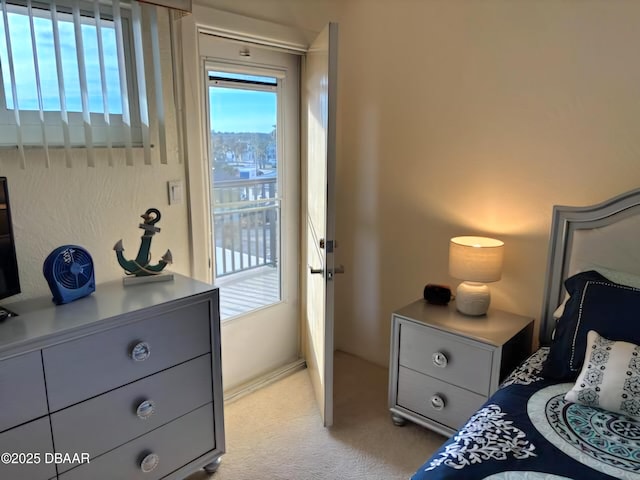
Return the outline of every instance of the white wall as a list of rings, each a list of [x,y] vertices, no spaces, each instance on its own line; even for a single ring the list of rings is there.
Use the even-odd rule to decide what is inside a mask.
[[[640,3],[631,1],[476,1],[348,0],[340,20],[338,223],[340,260],[349,272],[337,280],[338,301],[336,321],[337,347],[384,365],[388,362],[390,318],[392,310],[420,297],[426,282],[457,284],[447,273],[448,240],[453,235],[478,234],[498,237],[507,243],[503,279],[492,285],[493,306],[538,318],[541,306],[552,204],[591,204],[640,185],[640,105],[639,96],[640,64],[638,58]]]
[[[75,244],[87,248],[95,263],[96,283],[121,278],[124,274],[117,262],[113,246],[122,237],[127,258],[135,258],[143,231],[137,227],[141,220],[139,216],[152,206],[158,208],[163,216],[158,224],[162,231],[153,238],[151,252],[155,264],[168,248],[172,251],[175,263],[166,269],[185,274],[189,274],[189,253],[187,241],[187,218],[185,205],[168,206],[166,181],[184,177],[184,167],[176,163],[166,166],[142,166],[128,167],[123,164],[112,168],[101,162],[94,168],[89,168],[79,160],[74,168],[66,169],[64,161],[56,162],[48,169],[43,166],[30,164],[26,170],[19,169],[15,162],[7,160],[4,151],[0,156],[0,175],[8,177],[22,293],[10,301],[50,294],[42,272],[43,261],[55,247],[67,244]]]

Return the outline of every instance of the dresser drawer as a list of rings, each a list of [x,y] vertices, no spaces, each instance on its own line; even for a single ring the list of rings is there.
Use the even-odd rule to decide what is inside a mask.
[[[407,322],[402,322],[400,332],[400,343],[399,364],[406,367],[486,396],[491,382],[493,351],[467,339],[455,336],[427,326],[417,326]]]
[[[20,463],[0,464],[0,478],[10,480],[46,480],[56,476],[55,464],[47,463],[45,455],[53,453],[53,448],[49,420],[48,416],[43,418],[33,421],[0,434],[0,453],[31,453],[35,456],[25,458],[33,463],[28,464]]]
[[[91,459],[90,463],[81,465],[58,476],[60,480],[114,480],[114,478],[130,480],[154,480],[159,479],[215,448],[213,409],[212,405],[208,404],[174,421],[101,456]],[[156,468],[146,474],[141,468],[142,459],[151,454],[159,456]]]
[[[203,354],[210,352],[209,312],[210,303],[205,301],[174,309],[147,319],[44,349],[43,356],[50,410],[55,411]],[[137,361],[133,359],[134,351],[139,356]]]
[[[401,406],[423,416],[431,419],[455,430],[459,429],[474,412],[486,401],[487,397],[482,396],[439,380],[400,366],[398,381],[398,392],[397,403]]]
[[[43,415],[47,414],[47,406],[42,364],[40,352],[36,351],[31,353],[0,361],[0,432]]]
[[[51,416],[52,429],[56,444],[56,449],[61,452],[88,452],[91,459],[117,446],[125,443],[171,421],[212,401],[211,364],[211,355],[207,354],[159,373],[60,411]],[[59,466],[61,472],[74,467],[68,464]]]

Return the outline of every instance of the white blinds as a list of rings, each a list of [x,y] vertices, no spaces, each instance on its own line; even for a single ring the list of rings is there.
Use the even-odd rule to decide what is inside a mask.
[[[15,75],[14,58],[12,46],[9,35],[9,29],[6,0],[0,0],[0,6],[2,10],[3,23],[6,41],[6,46],[8,53],[8,62],[5,62],[9,68],[9,76],[12,87],[11,91],[13,104],[18,104],[16,88],[15,89],[16,82]],[[21,159],[21,165],[23,168],[25,163],[21,123],[20,112],[17,108],[13,110],[16,128],[16,139]],[[3,100],[7,101],[6,95],[3,95]],[[2,63],[0,63],[0,67],[2,67]],[[3,71],[3,76],[6,75]]]
[[[114,166],[114,151],[124,149],[127,165],[134,164],[134,149],[143,148],[145,164],[152,164],[150,106],[154,114],[153,137],[158,142],[160,163],[167,163],[165,110],[163,90],[157,6],[135,2],[125,3],[118,0],[106,3],[95,0],[50,0],[45,3],[28,0],[0,0],[0,107],[0,146],[17,148],[22,168],[27,164],[25,150],[42,147],[47,167],[51,163],[50,148],[63,149],[67,167],[72,165],[71,148],[85,148],[87,165],[94,166],[96,162],[96,148],[106,149],[109,164]]]

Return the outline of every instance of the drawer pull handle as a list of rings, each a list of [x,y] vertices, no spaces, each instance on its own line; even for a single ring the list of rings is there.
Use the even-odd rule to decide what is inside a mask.
[[[145,400],[137,407],[136,412],[138,418],[145,420],[151,417],[156,411],[156,406],[154,400]]]
[[[140,362],[138,361],[143,361],[149,358],[150,354],[150,345],[146,342],[139,342],[132,348],[131,353],[131,358],[135,361]]]
[[[438,393],[431,398],[431,405],[434,409],[439,411],[444,409],[445,405],[445,401],[443,397],[441,397]]]
[[[152,453],[145,456],[140,463],[140,467],[143,473],[148,473],[154,470],[158,466],[159,462],[159,455]]]
[[[432,357],[433,364],[437,367],[441,368],[445,368],[446,367],[448,363],[448,359],[444,353],[438,351],[433,354]]]

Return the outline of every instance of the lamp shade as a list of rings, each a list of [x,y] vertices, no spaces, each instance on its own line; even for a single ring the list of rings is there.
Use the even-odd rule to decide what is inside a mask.
[[[502,241],[490,238],[471,236],[454,237],[450,240],[449,257],[449,272],[452,277],[467,281],[484,283],[493,282],[500,280],[502,271],[504,243]]]

